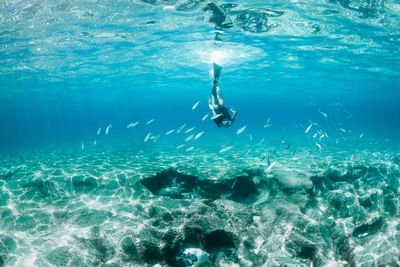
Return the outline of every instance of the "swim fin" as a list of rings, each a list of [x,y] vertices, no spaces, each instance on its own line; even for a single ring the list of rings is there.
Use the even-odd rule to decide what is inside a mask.
[[[213,74],[214,78],[213,76],[214,80],[215,80],[219,79],[222,69],[223,68],[215,63],[213,63]]]

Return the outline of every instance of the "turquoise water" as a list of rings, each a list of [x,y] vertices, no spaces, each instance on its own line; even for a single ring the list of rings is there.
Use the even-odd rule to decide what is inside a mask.
[[[263,1],[152,0],[114,1],[5,1],[0,2],[0,266],[175,266],[400,266],[399,186],[400,170],[399,136],[400,128],[400,4],[396,1],[283,1],[267,3]],[[213,61],[223,66],[220,82],[225,104],[239,111],[236,120],[230,128],[218,128],[211,119],[212,115],[208,106],[212,85],[209,74]]]

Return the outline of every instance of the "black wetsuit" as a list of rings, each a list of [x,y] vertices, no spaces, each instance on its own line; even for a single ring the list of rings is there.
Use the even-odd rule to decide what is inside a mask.
[[[215,110],[216,114],[222,114],[222,115],[214,119],[214,121],[219,128],[223,127],[226,128],[230,126],[234,121],[234,120],[230,114],[228,109],[224,104],[216,109]]]

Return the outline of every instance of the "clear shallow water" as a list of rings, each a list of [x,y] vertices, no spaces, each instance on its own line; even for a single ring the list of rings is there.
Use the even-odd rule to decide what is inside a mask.
[[[267,3],[263,1],[154,1],[1,1],[0,6],[0,182],[1,193],[0,266],[141,266],[145,264],[180,265],[287,265],[321,266],[360,265],[399,265],[399,149],[400,111],[399,104],[399,4],[395,1],[319,1],[311,3],[298,1]],[[226,104],[239,110],[236,122],[228,129],[218,129],[209,118],[201,120],[209,112],[207,100],[211,93],[209,70],[212,60],[222,64],[221,86]],[[164,185],[155,189],[152,177]],[[246,129],[239,136],[236,131],[246,125]],[[175,133],[182,124],[186,124],[181,133]],[[130,129],[126,126],[137,121],[138,125]],[[177,172],[161,172],[171,168]],[[198,100],[198,108],[191,109]]]

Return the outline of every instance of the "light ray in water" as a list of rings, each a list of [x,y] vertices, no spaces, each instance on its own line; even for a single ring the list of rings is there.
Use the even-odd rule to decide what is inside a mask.
[[[201,101],[196,102],[192,107],[192,110],[195,110]]]

